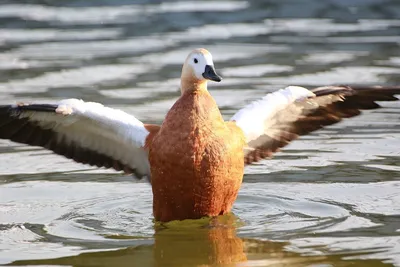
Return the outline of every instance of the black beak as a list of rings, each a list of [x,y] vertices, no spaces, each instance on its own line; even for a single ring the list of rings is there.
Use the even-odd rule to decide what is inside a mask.
[[[206,65],[204,73],[201,75],[206,79],[214,81],[219,82],[223,79],[218,75],[217,76],[214,66],[210,65]]]

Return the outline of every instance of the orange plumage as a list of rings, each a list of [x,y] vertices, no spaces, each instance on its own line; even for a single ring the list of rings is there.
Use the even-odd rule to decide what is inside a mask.
[[[242,131],[232,122],[225,122],[222,117],[215,101],[207,90],[207,80],[197,78],[194,68],[190,66],[193,54],[197,54],[196,61],[203,55],[207,55],[207,50],[194,50],[187,59],[183,67],[181,81],[181,96],[169,111],[159,131],[147,140],[153,192],[153,212],[156,220],[163,221],[200,218],[206,216],[216,216],[229,212],[236,198],[241,184],[244,171],[244,157],[243,148],[245,144],[245,138]]]
[[[244,162],[243,147],[246,142],[240,129],[232,123],[225,123],[214,100],[206,90],[201,89],[186,91],[170,110],[158,133],[152,139],[149,151],[149,159],[151,167],[151,174],[153,194],[153,210],[156,221],[165,221],[187,219],[196,219],[205,216],[215,216],[229,212],[237,196],[242,180],[244,169]]]

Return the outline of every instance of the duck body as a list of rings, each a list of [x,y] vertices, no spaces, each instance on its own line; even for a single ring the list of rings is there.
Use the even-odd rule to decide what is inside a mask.
[[[244,170],[244,155],[243,148],[245,144],[245,139],[241,130],[233,123],[224,121],[215,101],[206,89],[185,91],[168,113],[158,133],[154,136],[149,149],[149,159],[150,163],[153,195],[153,211],[156,221],[164,221],[200,218],[206,216],[216,216],[229,212],[236,198],[242,181]]]

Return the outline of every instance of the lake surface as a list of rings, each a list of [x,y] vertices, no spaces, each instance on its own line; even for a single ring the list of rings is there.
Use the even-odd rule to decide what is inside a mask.
[[[208,220],[158,225],[153,222],[151,189],[148,184],[114,172],[77,164],[44,150],[0,140],[0,265],[121,266],[400,266],[400,103],[383,103],[386,108],[370,112],[295,141],[274,158],[246,168],[244,183],[231,215]],[[195,47],[205,47],[213,53],[216,68],[224,78],[222,83],[208,85],[227,119],[248,102],[287,85],[317,86],[332,84],[400,84],[400,2],[395,0],[322,1],[314,0],[288,1],[194,1],[108,0],[94,1],[72,0],[0,0],[0,104],[28,101],[46,102],[71,97],[100,102],[129,112],[145,122],[160,123],[168,110],[177,98],[181,65],[188,53]]]

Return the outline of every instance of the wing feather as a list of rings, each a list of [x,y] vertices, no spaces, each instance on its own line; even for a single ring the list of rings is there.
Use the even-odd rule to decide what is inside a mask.
[[[116,170],[134,174],[139,178],[143,176],[149,176],[149,165],[145,145],[146,139],[149,133],[144,124],[134,117],[120,110],[113,109],[94,102],[86,102],[76,99],[67,99],[54,104],[24,104],[0,106],[0,138],[36,146],[40,146],[81,163],[99,167],[112,168]]]
[[[243,131],[247,139],[248,146],[245,150],[245,160],[246,164],[250,164],[263,158],[270,157],[276,152],[300,136],[320,129],[326,126],[339,122],[344,118],[350,118],[361,114],[361,110],[375,109],[382,107],[375,101],[395,101],[399,99],[394,96],[400,93],[400,86],[387,87],[373,86],[368,87],[358,86],[331,86],[319,87],[311,90],[301,87],[291,86],[269,94],[260,100],[252,103],[237,112],[232,118]]]

